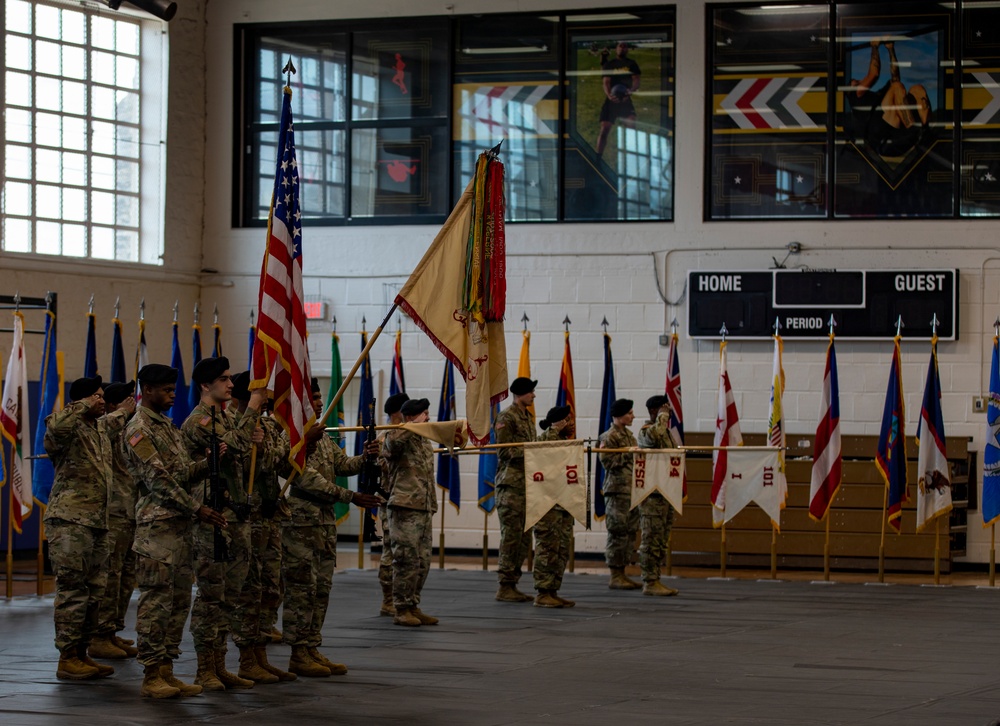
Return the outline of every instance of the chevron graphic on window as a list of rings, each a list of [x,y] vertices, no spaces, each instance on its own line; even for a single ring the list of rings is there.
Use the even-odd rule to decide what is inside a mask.
[[[799,106],[799,101],[821,78],[817,76],[798,78],[749,78],[740,80],[730,93],[721,101],[720,108],[742,129],[791,129],[822,128]]]

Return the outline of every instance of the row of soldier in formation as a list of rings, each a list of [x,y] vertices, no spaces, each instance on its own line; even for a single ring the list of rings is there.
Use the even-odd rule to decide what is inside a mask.
[[[59,679],[86,680],[112,675],[115,669],[94,659],[137,658],[144,668],[141,696],[162,698],[346,673],[347,666],[330,661],[319,650],[336,562],[336,503],[348,502],[364,508],[379,507],[385,541],[378,575],[384,597],[379,611],[401,626],[434,625],[438,620],[420,611],[420,594],[429,572],[435,500],[432,442],[406,429],[391,430],[366,445],[364,455],[349,457],[318,425],[306,433],[306,470],[293,476],[287,435],[266,410],[266,390],[248,391],[249,371],[231,377],[226,357],[201,360],[191,375],[201,400],[179,430],[165,414],[173,407],[177,370],[157,363],[144,366],[137,375],[141,406],[136,404],[136,382],[103,385],[100,377],[76,379],[70,387],[70,404],[46,419],[45,447],[56,471],[45,519],[56,586],[54,614]],[[516,589],[531,541],[531,530],[525,532],[525,485],[522,447],[499,448],[496,496],[501,528],[498,600],[547,607],[573,606],[557,594],[569,555],[573,518],[557,506],[536,525],[535,599]],[[646,595],[676,594],[659,582],[659,564],[664,556],[672,511],[663,498],[651,495],[638,511],[630,511],[631,454],[604,453],[609,559],[612,589],[638,589],[624,574],[640,517],[642,522],[641,564]],[[537,440],[529,411],[536,382],[520,377],[510,385],[515,401],[496,421],[497,440],[503,444]],[[336,486],[336,477],[358,474],[366,458],[378,456],[383,470],[387,499]],[[668,410],[662,397],[651,398],[650,420],[640,433],[639,446],[669,448]],[[631,401],[619,400],[613,406],[614,425],[600,438],[604,449],[633,447]],[[428,400],[391,396],[383,407],[391,423],[427,421]],[[193,685],[181,681],[172,673],[188,614],[198,662]],[[275,638],[278,609],[283,606],[281,640],[292,647],[287,671],[268,662],[265,646]],[[555,408],[542,423],[542,440],[572,437],[568,408]],[[119,637],[134,587],[140,591],[136,622],[137,643]],[[225,657],[230,636],[239,649],[239,672],[228,671]],[[313,402],[318,416],[323,410],[319,386],[313,379]],[[223,495],[213,497],[212,480]]]

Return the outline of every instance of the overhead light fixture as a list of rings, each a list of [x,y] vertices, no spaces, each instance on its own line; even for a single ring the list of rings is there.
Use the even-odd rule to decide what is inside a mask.
[[[113,10],[119,10],[123,1],[132,6],[164,21],[168,22],[175,16],[177,9],[176,3],[169,0],[99,0]]]

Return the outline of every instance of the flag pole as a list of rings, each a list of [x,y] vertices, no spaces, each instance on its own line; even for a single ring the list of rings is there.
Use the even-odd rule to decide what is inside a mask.
[[[726,529],[725,514],[723,511],[723,521],[720,528],[720,577],[726,577],[727,544],[726,539]],[[724,322],[720,331],[722,338],[720,345],[720,351],[725,344],[728,331]]]
[[[489,566],[488,551],[488,522],[489,512],[484,511],[483,549],[483,554],[482,567],[483,571],[488,571]]]
[[[941,550],[940,545],[940,516],[935,518],[935,548],[934,571],[934,585],[940,585],[940,554]]]
[[[445,522],[446,496],[447,490],[441,488],[441,494],[442,502],[440,507],[441,515],[439,542],[439,569],[443,570],[445,563]]]
[[[830,512],[828,507],[825,525],[824,558],[824,581],[830,581]]]
[[[6,534],[7,538],[6,569],[6,597],[10,600],[13,596],[13,554],[12,543],[13,533],[14,493],[14,486],[13,482],[14,472],[14,453],[12,448],[10,466],[8,477],[9,487],[9,498],[8,496],[9,505]]]
[[[366,510],[358,510],[360,514],[360,523],[358,537],[357,564],[359,570],[364,570],[364,535],[365,523],[364,518]]]
[[[995,522],[991,527],[990,556],[989,579],[990,588],[995,586],[995,564],[996,560],[995,555]]]
[[[771,522],[772,528],[771,546],[770,557],[770,576],[772,580],[777,578],[777,526],[773,521]],[[774,323],[774,337],[777,341],[779,339],[781,324],[777,316]],[[779,509],[779,517],[780,515],[780,507]]]
[[[36,580],[36,596],[42,597],[43,593],[44,549],[43,551],[44,536],[43,505],[38,506],[39,516],[39,523],[38,546],[36,558],[37,575]]]
[[[884,488],[884,492],[881,522],[881,529],[879,553],[878,568],[878,579],[879,583],[884,583],[884,570],[886,522],[888,493],[888,484]]]

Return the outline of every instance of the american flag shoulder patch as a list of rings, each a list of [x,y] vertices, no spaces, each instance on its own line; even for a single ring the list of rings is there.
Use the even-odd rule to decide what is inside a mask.
[[[211,421],[211,416],[205,415],[200,421],[200,425],[205,426],[207,426]]]
[[[129,444],[134,447],[144,438],[144,434],[141,431],[134,434],[129,440]]]

